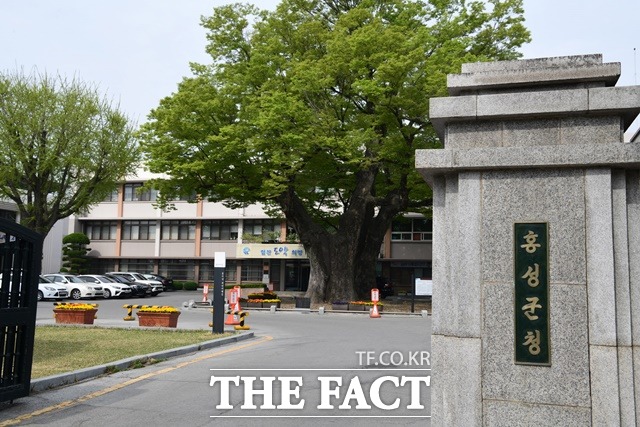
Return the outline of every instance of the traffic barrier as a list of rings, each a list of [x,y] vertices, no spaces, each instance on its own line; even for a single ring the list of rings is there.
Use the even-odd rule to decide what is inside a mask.
[[[236,285],[233,289],[235,291],[236,297],[236,299],[235,306],[232,308],[238,312],[241,311],[240,301],[241,297],[241,287]]]
[[[373,303],[373,307],[371,311],[370,312],[370,318],[380,318],[381,316],[378,309],[379,294],[379,290],[377,288],[373,288],[371,291],[371,299]]]
[[[135,309],[148,308],[160,308],[164,306],[152,305],[135,305],[127,304],[122,307],[128,310],[127,315],[122,319],[126,321],[132,321],[136,319],[132,316],[134,308]]]
[[[370,313],[370,317],[373,318],[380,318],[381,316],[379,312],[377,302],[374,302],[373,308],[372,309]]]
[[[127,315],[122,319],[126,321],[131,321],[135,320],[133,316],[132,317],[133,309],[139,309],[143,307],[143,305],[134,305],[128,304],[130,305],[123,305],[123,309],[124,308],[128,310]]]
[[[207,284],[205,283],[203,287],[203,296],[202,303],[208,303],[208,302],[209,284]]]
[[[240,311],[234,311],[230,310],[226,313],[239,317],[239,324],[234,326],[235,331],[236,330],[248,330],[251,328],[247,325],[245,325],[245,317],[249,314],[248,312]]]
[[[241,311],[239,302],[240,296],[239,287],[235,287],[229,291],[229,310],[225,313],[227,313],[227,317],[225,321],[225,325],[240,325],[240,320],[238,316],[232,313],[240,313]]]

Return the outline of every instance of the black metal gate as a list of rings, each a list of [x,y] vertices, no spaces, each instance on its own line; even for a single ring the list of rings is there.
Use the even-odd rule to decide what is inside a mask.
[[[29,395],[30,386],[37,304],[37,289],[41,267],[43,236],[13,222],[0,218],[0,401],[5,401]]]

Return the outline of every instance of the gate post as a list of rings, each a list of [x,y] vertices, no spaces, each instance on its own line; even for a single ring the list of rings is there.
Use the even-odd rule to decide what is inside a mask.
[[[433,258],[432,413],[433,425],[520,425],[524,419],[540,425],[638,425],[635,401],[640,403],[640,390],[634,387],[634,377],[640,377],[640,359],[634,354],[640,341],[640,254],[636,248],[640,238],[640,143],[623,143],[623,133],[640,111],[640,87],[614,87],[620,73],[620,63],[602,63],[601,54],[462,65],[462,74],[447,76],[451,97],[430,99],[430,117],[445,149],[416,151],[416,167],[433,189]]]
[[[0,355],[0,402],[29,395],[36,318],[38,282],[41,268],[43,236],[5,219],[0,219],[0,347],[3,351]]]

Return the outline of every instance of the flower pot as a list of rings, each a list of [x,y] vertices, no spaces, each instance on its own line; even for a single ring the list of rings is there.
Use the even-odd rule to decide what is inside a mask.
[[[65,324],[94,324],[94,320],[98,309],[80,310],[58,309],[53,309],[56,323]]]
[[[349,304],[347,303],[342,304],[336,303],[332,303],[332,310],[348,310],[349,306]]]
[[[139,326],[158,327],[169,327],[176,328],[178,319],[180,312],[172,313],[144,312],[138,311],[137,313],[139,322]]]
[[[247,302],[246,304],[247,308],[261,308],[263,307],[263,303],[261,302]]]

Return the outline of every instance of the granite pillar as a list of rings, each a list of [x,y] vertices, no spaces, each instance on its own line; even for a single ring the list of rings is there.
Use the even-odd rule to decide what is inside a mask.
[[[430,118],[445,148],[416,151],[416,167],[434,190],[432,385],[432,422],[434,426],[554,425],[637,425],[640,415],[640,317],[640,144],[623,141],[624,132],[640,112],[640,87],[614,87],[621,72],[619,63],[603,63],[601,54],[463,65],[461,74],[447,76],[450,97],[430,99]],[[522,308],[515,304],[514,223],[545,223],[548,231],[548,297],[550,362],[545,365],[524,364],[514,356],[515,347],[522,344],[515,335],[515,313]]]

